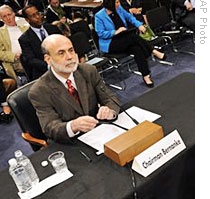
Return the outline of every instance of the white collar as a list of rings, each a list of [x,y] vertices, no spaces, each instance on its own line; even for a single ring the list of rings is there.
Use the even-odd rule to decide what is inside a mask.
[[[72,72],[67,79],[61,76],[60,75],[56,73],[52,67],[50,67],[52,72],[57,79],[67,88],[68,88],[66,82],[68,78],[70,81],[71,79],[72,84],[74,88],[77,88],[75,82],[74,77]]]

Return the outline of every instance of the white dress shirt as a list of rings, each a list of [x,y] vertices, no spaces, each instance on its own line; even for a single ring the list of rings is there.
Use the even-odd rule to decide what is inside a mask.
[[[45,30],[43,26],[40,27],[42,28],[37,28],[31,27],[31,28],[36,34],[40,40],[41,42],[42,40],[40,33],[40,29],[43,29],[45,33],[46,38],[48,35],[47,31]]]

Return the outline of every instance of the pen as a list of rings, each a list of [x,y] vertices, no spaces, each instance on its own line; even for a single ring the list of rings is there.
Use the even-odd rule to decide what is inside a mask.
[[[92,162],[92,159],[86,155],[83,151],[80,150],[80,153],[85,157],[88,162]]]

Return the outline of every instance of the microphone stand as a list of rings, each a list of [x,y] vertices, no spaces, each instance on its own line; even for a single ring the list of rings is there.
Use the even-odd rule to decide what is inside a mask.
[[[116,100],[115,102],[115,98],[114,100],[111,96],[110,98],[123,112],[137,125],[140,123],[128,113]],[[105,87],[101,87],[101,89],[107,96],[107,93],[105,91]]]

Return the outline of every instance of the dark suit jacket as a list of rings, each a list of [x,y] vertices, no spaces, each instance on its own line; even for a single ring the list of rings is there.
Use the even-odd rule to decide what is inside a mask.
[[[141,1],[142,0],[133,0],[130,5],[127,1],[128,0],[120,0],[120,2],[123,8],[129,12],[129,9],[134,8],[142,8],[143,4]],[[144,20],[142,12],[141,14],[133,14],[136,18],[138,20],[144,23],[145,23]]]
[[[23,66],[25,69],[30,81],[31,81],[38,78],[47,71],[47,65],[45,61],[44,60],[44,56],[41,51],[41,42],[34,31],[30,28],[19,38],[19,42],[22,50],[22,62]],[[44,24],[44,28],[45,28],[49,35],[54,34],[56,33],[61,34],[61,33],[57,27],[50,24]]]
[[[102,105],[106,105],[118,113],[120,108],[114,103],[112,99],[118,102],[118,101],[114,94],[105,86],[103,81],[99,74],[94,66],[86,64],[80,64],[76,72],[74,72],[74,78],[77,86],[78,92],[82,106],[82,109],[80,106],[69,93],[67,89],[53,74],[51,70],[44,74],[32,87],[29,92],[29,98],[35,108],[43,131],[48,138],[52,139],[57,142],[66,143],[70,143],[72,139],[71,140],[67,134],[66,127],[67,122],[76,118],[80,116],[89,115],[95,117],[98,111],[98,103]]]
[[[54,12],[53,13],[52,9],[48,6],[46,13],[46,21],[47,23],[51,23],[55,21],[59,20],[59,19],[58,15]],[[61,6],[65,13],[65,17],[69,19],[72,19],[71,13],[72,13],[71,9],[69,7],[63,6],[61,3]]]
[[[132,0],[131,4],[130,6],[126,0],[120,0],[121,5],[128,11],[131,8],[140,8],[141,6],[142,10],[141,14],[144,15],[145,15],[148,10],[155,8],[158,6],[157,3],[157,1],[155,0]]]
[[[172,0],[172,11],[174,15],[175,20],[179,23],[186,26],[192,30],[195,31],[195,9],[194,9],[190,11],[187,10],[185,5],[184,4],[185,0]]]
[[[18,3],[14,0],[5,0],[4,3],[4,4],[8,5],[12,8],[15,13],[16,13],[23,8],[24,8],[24,4],[25,6],[24,1],[25,0],[17,0],[18,2]]]

